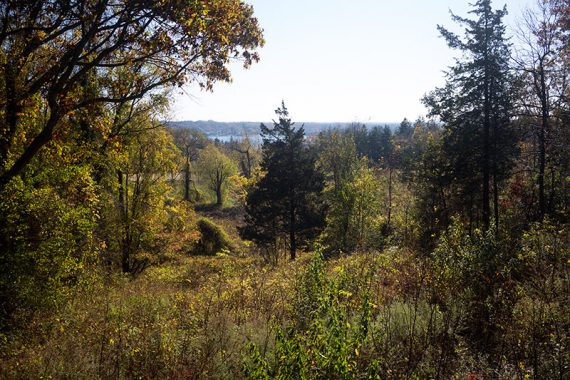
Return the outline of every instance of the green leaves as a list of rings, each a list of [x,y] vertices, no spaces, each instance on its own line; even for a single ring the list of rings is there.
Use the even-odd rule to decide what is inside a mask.
[[[97,251],[94,231],[98,216],[97,210],[98,200],[88,169],[80,166],[70,166],[61,171],[52,167],[46,171],[47,176],[32,177],[26,182],[20,180],[11,182],[0,194],[0,274],[0,298],[4,305],[0,314],[0,326],[4,327],[7,317],[17,310],[22,316],[31,311],[50,309],[65,300],[93,262]]]
[[[274,356],[273,361],[262,357],[253,344],[249,346],[250,353],[244,367],[249,378],[256,379],[272,378],[285,379],[297,378],[302,379],[353,379],[359,374],[368,372],[372,374],[377,370],[377,363],[368,367],[366,362],[361,362],[360,349],[367,342],[371,316],[372,305],[366,292],[362,300],[358,299],[356,308],[348,301],[354,296],[343,288],[345,277],[342,269],[332,279],[325,271],[325,265],[321,252],[316,252],[305,272],[299,276],[295,297],[296,301],[294,310],[296,318],[289,327],[277,327]]]
[[[214,145],[210,144],[200,152],[197,162],[197,167],[199,175],[206,180],[211,191],[216,194],[216,205],[222,205],[224,201],[224,195],[229,183],[229,179],[238,172],[236,163]]]
[[[382,215],[382,203],[383,193],[382,184],[374,170],[368,167],[367,159],[361,159],[347,178],[340,183],[339,187],[329,189],[328,194],[330,208],[327,218],[327,225],[323,233],[322,238],[328,249],[336,253],[349,253],[360,249],[364,250],[369,249],[379,248],[381,225],[384,219]]]
[[[143,98],[152,93],[194,81],[210,91],[215,81],[228,81],[232,78],[227,65],[233,60],[241,59],[247,67],[258,60],[256,49],[264,43],[261,30],[250,6],[239,0],[201,1],[166,0],[159,2],[149,2],[114,0],[106,2],[90,0],[78,3],[71,1],[46,1],[33,3],[10,0],[6,6],[4,32],[0,33],[1,57],[7,64],[0,69],[0,82],[8,84],[7,100],[0,104],[0,160],[3,165],[10,156],[14,161],[0,170],[0,186],[20,173],[50,140],[74,112],[86,109],[101,116],[102,109]],[[40,111],[32,113],[46,115],[32,135],[24,144],[14,139],[26,127],[21,120],[38,104],[30,105],[36,97],[40,98]]]

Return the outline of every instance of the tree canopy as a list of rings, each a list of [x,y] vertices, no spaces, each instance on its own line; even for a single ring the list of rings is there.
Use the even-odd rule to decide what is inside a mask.
[[[246,67],[258,59],[255,49],[263,43],[261,30],[253,13],[253,8],[239,0],[201,1],[188,2],[173,0],[161,1],[101,0],[31,1],[9,0],[0,4],[0,85],[5,93],[0,102],[1,115],[0,122],[0,186],[20,173],[43,146],[52,139],[58,128],[79,112],[84,111],[105,113],[106,106],[137,99],[165,87],[193,81],[210,90],[215,81],[227,81],[231,78],[227,65],[231,59],[241,59]],[[35,119],[35,128],[26,128],[31,118]]]

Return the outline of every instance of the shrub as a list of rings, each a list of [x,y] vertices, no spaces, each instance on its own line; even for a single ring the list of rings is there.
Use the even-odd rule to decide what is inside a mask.
[[[548,221],[532,226],[522,237],[522,248],[517,258],[520,262],[523,269],[517,284],[517,301],[513,310],[513,317],[504,339],[507,347],[511,348],[509,354],[511,361],[520,364],[516,367],[519,377],[523,377],[527,372],[532,374],[534,378],[568,378],[570,374],[569,360],[570,356],[570,305],[568,301],[570,285],[570,235],[567,227],[552,225]]]
[[[197,255],[205,255],[212,256],[224,250],[233,250],[233,245],[223,228],[208,218],[200,218],[197,222],[197,228],[201,235],[192,252]]]
[[[317,253],[307,269],[299,278],[296,297],[297,316],[288,327],[278,327],[276,332],[274,358],[263,357],[253,342],[248,345],[249,356],[244,360],[243,369],[246,377],[253,379],[279,378],[284,379],[294,378],[317,379],[355,379],[359,373],[373,372],[377,363],[370,363],[360,358],[360,349],[366,342],[370,322],[372,305],[367,294],[354,295],[343,288],[344,274],[342,270],[334,278],[326,279],[322,254]]]
[[[14,313],[19,312],[23,316],[31,311],[48,310],[63,302],[81,280],[86,268],[94,259],[96,251],[95,240],[92,232],[96,223],[96,209],[97,198],[94,192],[94,185],[85,167],[71,166],[61,173],[47,169],[40,174],[50,177],[48,182],[33,178],[27,183],[19,179],[13,181],[0,195],[0,330],[7,328],[8,320],[14,317]]]

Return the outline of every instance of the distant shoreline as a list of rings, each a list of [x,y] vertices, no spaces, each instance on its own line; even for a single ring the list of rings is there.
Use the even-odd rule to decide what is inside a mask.
[[[166,121],[165,124],[171,128],[189,128],[194,129],[212,138],[221,137],[228,140],[230,136],[238,138],[247,135],[251,136],[258,135],[260,130],[259,128],[260,124],[271,125],[272,121],[266,122],[222,122],[210,120],[204,121],[205,120],[193,121]],[[400,122],[294,122],[298,126],[303,126],[307,135],[314,135],[324,130],[335,128],[343,129],[355,124],[364,125],[369,128],[377,126],[382,127],[386,125],[390,127],[393,131],[399,126]]]

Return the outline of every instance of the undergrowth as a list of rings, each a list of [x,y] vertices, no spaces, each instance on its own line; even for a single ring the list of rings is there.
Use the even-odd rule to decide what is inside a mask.
[[[405,249],[392,247],[380,252],[361,253],[325,261],[319,252],[302,254],[298,261],[269,266],[256,258],[226,255],[209,257],[178,256],[161,265],[150,268],[137,278],[101,276],[84,287],[53,315],[37,315],[25,330],[1,337],[0,378],[61,378],[282,379],[387,379],[410,378],[463,379],[467,376],[504,379],[545,378],[564,378],[568,375],[569,349],[568,269],[570,256],[567,232],[551,227],[538,227],[525,234],[522,246],[509,256],[511,272],[505,274],[499,262],[489,262],[487,254],[501,247],[487,244],[485,235],[468,237],[453,225],[432,257],[420,257]],[[479,332],[486,340],[473,340],[473,316],[488,312],[488,324]],[[485,288],[485,304],[478,303],[479,282],[492,274],[501,278],[493,288]],[[482,347],[486,341],[493,346]]]

